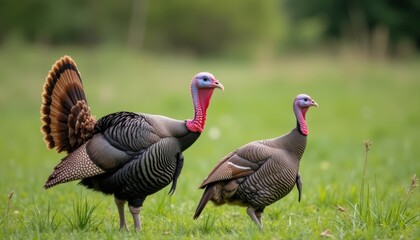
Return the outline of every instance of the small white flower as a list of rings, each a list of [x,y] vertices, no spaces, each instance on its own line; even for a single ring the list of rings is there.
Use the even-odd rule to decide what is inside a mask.
[[[210,139],[215,140],[219,139],[220,138],[221,132],[219,128],[215,127],[211,127],[209,130],[208,135]]]

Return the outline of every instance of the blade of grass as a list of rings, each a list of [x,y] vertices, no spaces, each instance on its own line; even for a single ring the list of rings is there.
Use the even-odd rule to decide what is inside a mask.
[[[89,229],[96,228],[101,224],[103,220],[99,220],[95,218],[94,213],[100,203],[95,204],[91,204],[87,199],[85,196],[84,199],[81,195],[74,201],[73,202],[73,215],[70,217],[66,216],[67,219],[71,228],[73,229],[80,230],[85,230]]]

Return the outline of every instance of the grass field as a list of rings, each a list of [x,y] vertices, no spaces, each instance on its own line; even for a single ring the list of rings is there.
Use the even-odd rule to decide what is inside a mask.
[[[332,56],[324,54],[292,55],[273,60],[246,61],[146,55],[139,55],[119,49],[87,49],[71,48],[49,49],[22,47],[0,48],[0,229],[0,239],[128,239],[141,237],[147,239],[313,239],[325,237],[335,239],[415,239],[420,237],[420,212],[419,191],[412,186],[412,177],[420,172],[420,149],[418,145],[420,133],[420,60],[380,61],[367,60],[354,54]],[[195,144],[184,153],[185,163],[174,196],[168,197],[168,187],[147,199],[141,213],[143,228],[139,233],[132,230],[132,218],[128,214],[129,232],[118,232],[118,215],[112,198],[84,189],[75,182],[60,185],[45,191],[42,186],[54,167],[64,155],[46,149],[40,130],[39,112],[43,82],[53,62],[65,53],[75,58],[83,78],[86,93],[93,114],[100,117],[108,113],[123,110],[160,114],[179,119],[191,118],[193,113],[189,88],[190,78],[198,71],[210,71],[225,85],[225,92],[216,91],[210,105],[205,132]],[[302,160],[300,170],[303,180],[303,195],[300,204],[296,188],[285,198],[266,208],[263,218],[264,230],[260,231],[247,215],[244,208],[228,206],[216,207],[209,203],[198,220],[191,219],[202,193],[197,187],[223,155],[250,141],[274,137],[288,132],[296,125],[291,106],[293,98],[300,93],[308,93],[319,103],[320,107],[311,109],[307,115],[310,133],[307,148]],[[373,141],[366,163],[363,140]]]

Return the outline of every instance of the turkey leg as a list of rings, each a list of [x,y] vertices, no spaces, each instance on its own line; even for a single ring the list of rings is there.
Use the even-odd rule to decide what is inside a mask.
[[[129,210],[132,215],[134,222],[135,231],[136,230],[140,230],[141,228],[140,214],[141,207],[136,207],[129,205]]]
[[[114,198],[116,206],[117,206],[119,216],[120,220],[120,230],[127,230],[126,222],[125,219],[124,206],[126,202],[126,200],[122,200],[117,198]]]
[[[298,191],[298,202],[300,202],[301,198],[302,186],[301,177],[299,173],[298,173],[296,177],[296,184]]]
[[[261,221],[262,213],[261,211],[258,211],[251,207],[248,207],[247,209],[247,213],[251,218],[259,227],[261,229],[263,228],[262,219]]]

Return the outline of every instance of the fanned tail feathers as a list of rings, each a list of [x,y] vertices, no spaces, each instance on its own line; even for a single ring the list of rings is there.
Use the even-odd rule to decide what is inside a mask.
[[[92,137],[94,126],[96,121],[90,112],[84,92],[81,78],[74,61],[68,56],[64,56],[57,61],[52,67],[45,82],[42,96],[41,119],[43,123],[41,130],[44,135],[44,139],[49,149],[56,148],[57,152],[66,151],[69,153],[75,150],[85,142]]]
[[[206,188],[198,205],[193,218],[196,219],[199,217],[202,211],[210,199],[213,197],[214,193],[214,186],[210,184]]]

